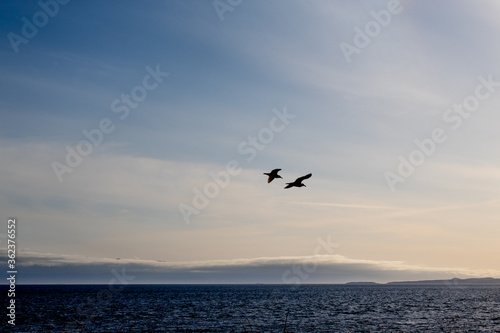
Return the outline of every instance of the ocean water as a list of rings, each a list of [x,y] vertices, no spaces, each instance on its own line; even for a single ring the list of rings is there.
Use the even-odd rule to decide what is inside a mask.
[[[500,332],[500,287],[469,286],[465,287],[443,286],[393,286],[305,285],[296,286],[282,285],[140,285],[114,286],[112,291],[108,285],[64,285],[36,286],[18,285],[16,292],[16,326],[7,325],[7,315],[3,315],[1,332],[285,332]],[[6,286],[2,286],[2,293],[7,293]]]

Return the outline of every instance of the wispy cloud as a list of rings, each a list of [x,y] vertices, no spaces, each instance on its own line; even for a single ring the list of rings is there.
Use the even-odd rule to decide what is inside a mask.
[[[433,271],[399,263],[383,264],[382,258],[425,264],[429,267],[460,266],[499,269],[498,256],[500,161],[496,154],[500,137],[497,91],[464,121],[459,130],[446,132],[449,136],[395,194],[390,192],[382,174],[397,167],[398,154],[406,156],[435,128],[444,125],[443,112],[473,92],[479,76],[490,75],[500,83],[498,31],[497,2],[489,0],[479,3],[445,0],[429,5],[429,1],[400,1],[404,9],[348,64],[338,44],[353,41],[356,26],[362,28],[373,18],[372,12],[387,8],[387,0],[368,2],[330,1],[245,2],[220,22],[211,2],[179,1],[116,4],[102,1],[97,7],[81,1],[67,7],[18,54],[2,51],[0,121],[1,189],[0,211],[19,218],[21,250],[65,254],[60,257],[41,254],[25,272],[51,274],[41,268],[44,260],[64,276],[94,279],[90,272],[107,275],[111,266],[126,264],[143,278],[139,266],[160,280],[176,281],[188,276],[194,281],[280,281],[284,268],[310,260],[311,244],[318,236],[333,235],[342,245],[342,255],[319,259],[320,267],[311,282],[362,279],[399,279],[399,274]],[[51,167],[52,161],[65,161],[67,149],[85,138],[82,129],[91,130],[105,117],[118,119],[110,107],[112,101],[134,91],[143,82],[145,66],[158,64],[172,76],[135,108],[71,174],[60,184]],[[192,204],[196,190],[213,180],[208,174],[222,169],[235,158],[244,168],[188,227],[177,209],[180,202]],[[272,109],[284,106],[298,118],[262,149],[251,163],[239,160],[238,144],[258,135],[260,129],[269,125]],[[22,15],[32,16],[39,8],[37,2],[21,5],[12,1],[0,15],[3,31],[19,31],[22,27]],[[311,171],[313,175],[305,188],[284,191],[283,184]],[[262,173],[280,167],[284,178],[267,185]],[[166,262],[90,258],[155,258]],[[374,262],[349,262],[350,258],[371,258]]]
[[[334,207],[345,208],[352,208],[381,210],[391,210],[400,209],[399,207],[385,206],[380,205],[358,204],[339,203],[317,202],[295,202],[295,204],[305,205],[318,206]]]
[[[422,207],[397,207],[387,208],[388,210],[392,210],[392,212],[384,213],[380,215],[375,215],[374,218],[379,219],[399,218],[403,217],[416,216],[420,215],[423,216],[431,213],[451,211],[452,212],[457,212],[465,210],[472,208],[489,207],[497,207],[500,201],[495,199],[482,202],[478,202],[469,204],[459,204],[438,206]]]

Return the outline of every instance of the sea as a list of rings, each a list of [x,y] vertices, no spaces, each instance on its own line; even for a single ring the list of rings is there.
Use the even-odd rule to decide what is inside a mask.
[[[15,300],[15,326],[8,323],[7,299],[4,303],[4,313],[1,328],[1,332],[500,332],[500,286],[459,286],[451,285],[421,286],[359,285],[256,285],[133,285],[119,286],[97,285],[17,285]],[[7,286],[2,286],[2,293],[7,294]]]

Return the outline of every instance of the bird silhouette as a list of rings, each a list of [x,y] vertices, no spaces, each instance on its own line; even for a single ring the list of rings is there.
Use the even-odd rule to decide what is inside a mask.
[[[277,173],[282,169],[274,169],[269,173],[265,173],[263,174],[268,176],[268,183],[269,183],[276,178],[283,178]]]
[[[287,183],[287,186],[284,188],[287,189],[293,187],[305,187],[306,185],[302,183],[302,181],[311,177],[312,175],[312,173],[310,173],[306,175],[298,178],[293,182]]]

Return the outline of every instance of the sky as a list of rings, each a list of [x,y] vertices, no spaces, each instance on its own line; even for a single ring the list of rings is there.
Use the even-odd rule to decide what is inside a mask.
[[[108,1],[3,1],[0,7],[0,164],[1,258],[7,261],[7,219],[16,217],[17,283],[238,283],[343,283],[351,281],[390,281],[476,277],[500,277],[500,220],[500,159],[498,152],[500,113],[500,47],[498,43],[500,5],[493,0],[485,1],[303,1]],[[304,187],[284,190],[286,183],[312,172]],[[268,184],[264,173],[278,168],[282,177]]]

